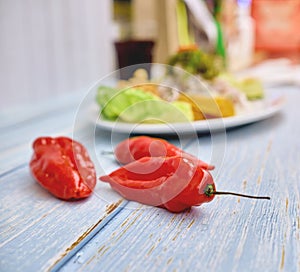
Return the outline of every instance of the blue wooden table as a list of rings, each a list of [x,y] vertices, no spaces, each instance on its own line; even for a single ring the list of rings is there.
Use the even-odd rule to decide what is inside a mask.
[[[162,209],[146,206],[123,199],[105,183],[98,182],[93,195],[88,199],[72,202],[68,202],[56,199],[38,185],[31,176],[28,165],[32,154],[31,144],[36,137],[45,135],[54,136],[63,135],[73,137],[87,147],[96,165],[98,177],[119,167],[113,157],[100,155],[102,150],[110,150],[127,135],[112,133],[100,129],[84,114],[84,95],[76,95],[14,111],[1,112],[0,137],[0,271],[221,271],[300,271],[300,127],[299,123],[300,109],[300,88],[293,86],[282,86],[276,88],[286,96],[286,105],[282,111],[269,119],[230,130],[225,133],[219,133],[182,136],[178,139],[171,136],[168,140],[202,159],[215,164],[217,168],[212,172],[218,189],[258,195],[269,195],[272,201],[254,200],[228,196],[216,196],[214,201],[186,212],[174,214]]]

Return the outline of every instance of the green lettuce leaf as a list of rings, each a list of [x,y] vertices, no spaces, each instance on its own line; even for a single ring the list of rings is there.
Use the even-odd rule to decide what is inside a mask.
[[[116,120],[131,123],[162,123],[166,122],[170,123],[177,122],[184,122],[193,121],[193,114],[192,107],[189,103],[181,101],[172,102],[172,103],[164,101],[159,97],[155,95],[136,88],[131,88],[123,90],[118,90],[113,88],[101,86],[98,90],[96,99],[101,108],[101,113],[104,118],[111,120]]]

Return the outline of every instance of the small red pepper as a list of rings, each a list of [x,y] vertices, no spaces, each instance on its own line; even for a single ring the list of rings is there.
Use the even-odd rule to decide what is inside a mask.
[[[100,177],[101,181],[109,182],[112,188],[125,198],[129,200],[133,200],[144,204],[162,207],[173,212],[180,212],[194,206],[198,206],[206,202],[213,200],[214,194],[208,194],[208,190],[214,190],[215,186],[211,174],[203,168],[194,160],[180,156],[174,156],[172,157],[144,157],[128,164],[111,173],[110,175]]]
[[[204,169],[210,170],[214,169],[214,165],[210,165],[187,153],[181,149],[176,146],[171,144],[165,140],[159,138],[155,138],[146,136],[139,136],[135,137],[129,138],[119,143],[116,147],[114,151],[115,156],[118,161],[122,164],[126,164],[139,159],[143,157],[161,157],[183,156],[189,158],[193,160],[197,160],[199,166]]]
[[[126,199],[136,201],[148,205],[160,207],[164,208],[172,212],[180,212],[195,206],[199,206],[204,203],[212,201],[216,194],[229,194],[244,197],[259,199],[271,199],[268,197],[252,196],[229,192],[218,192],[216,191],[214,182],[210,172],[202,168],[195,160],[182,156],[175,156],[171,157],[144,157],[138,160],[132,162],[120,168],[108,175],[99,177],[101,181],[108,182],[113,189]]]
[[[84,146],[78,142],[66,137],[59,137],[55,138],[47,137],[40,137],[35,140],[33,144],[34,153],[30,162],[30,169],[37,182],[56,197],[67,200],[74,199],[79,199],[87,197],[91,194],[96,184],[96,172],[93,164]]]

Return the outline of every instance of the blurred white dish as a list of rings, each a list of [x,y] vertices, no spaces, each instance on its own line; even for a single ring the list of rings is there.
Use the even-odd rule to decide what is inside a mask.
[[[257,107],[254,106],[252,110],[238,114],[232,117],[210,119],[195,121],[187,123],[176,123],[154,124],[142,124],[144,123],[136,124],[113,121],[108,121],[94,115],[94,118],[97,118],[96,122],[96,126],[102,129],[118,133],[159,135],[160,134],[175,134],[205,133],[215,131],[219,131],[248,124],[266,119],[272,116],[280,111],[284,104],[284,100],[283,96],[279,96],[274,94],[275,95],[269,96],[258,103],[264,103]]]

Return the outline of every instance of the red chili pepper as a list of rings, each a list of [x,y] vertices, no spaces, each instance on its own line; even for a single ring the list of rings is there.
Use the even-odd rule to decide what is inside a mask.
[[[149,205],[162,207],[174,212],[180,212],[193,206],[198,206],[213,199],[215,195],[206,193],[208,188],[215,189],[215,186],[212,177],[209,172],[204,169],[194,160],[180,156],[174,156],[172,157],[144,157],[136,161],[130,163],[113,172],[109,175],[100,177],[100,180],[110,183],[111,187],[128,200],[132,200]]]
[[[59,137],[55,138],[47,137],[40,137],[35,140],[33,144],[34,153],[30,162],[30,169],[37,182],[56,197],[67,200],[72,199],[79,199],[87,197],[91,194],[96,184],[96,172],[93,164],[84,146],[78,142],[66,137]]]
[[[216,192],[215,185],[210,172],[204,169],[194,160],[181,156],[174,156],[172,157],[144,157],[128,164],[105,176],[100,176],[101,181],[108,182],[113,189],[126,199],[136,201],[145,204],[164,208],[172,212],[181,212],[193,206],[199,206],[204,203],[212,201],[216,194],[228,194],[250,198],[263,199],[271,199],[268,197],[252,196],[228,192]]]
[[[119,143],[116,147],[114,151],[115,156],[118,161],[122,164],[126,164],[139,159],[143,157],[158,157],[163,156],[161,157],[183,156],[189,158],[193,160],[197,160],[199,166],[204,169],[210,170],[214,169],[214,165],[210,165],[187,153],[174,145],[171,144],[165,140],[159,138],[155,138],[146,136],[138,136],[136,137],[129,138]]]

